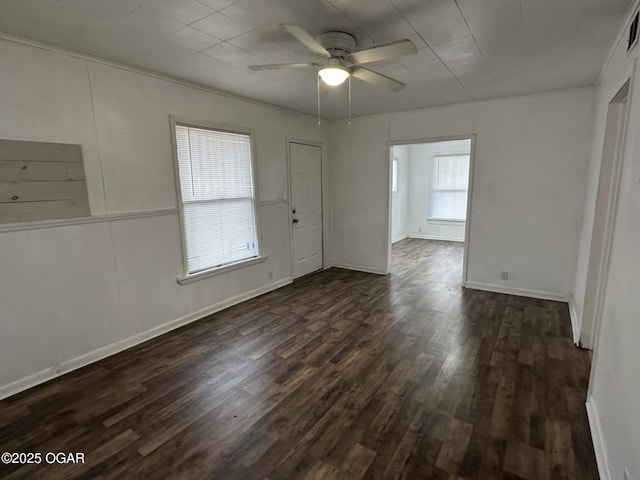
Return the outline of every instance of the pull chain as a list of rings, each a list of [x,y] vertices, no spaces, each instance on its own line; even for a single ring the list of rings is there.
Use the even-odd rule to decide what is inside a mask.
[[[351,126],[351,114],[352,116],[351,109],[351,75],[349,75],[348,80],[348,120],[347,124]]]
[[[320,79],[319,75],[315,75],[317,76],[317,105],[318,119],[318,123],[319,127],[322,124],[321,119],[320,100]]]

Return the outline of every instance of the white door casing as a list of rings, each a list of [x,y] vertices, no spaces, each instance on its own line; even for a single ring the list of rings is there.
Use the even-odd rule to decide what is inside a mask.
[[[295,142],[289,142],[291,207],[292,235],[293,277],[298,278],[323,268],[322,241],[322,177],[321,173],[322,153],[322,148],[314,145],[308,145]]]
[[[594,214],[583,308],[581,329],[579,341],[582,347],[595,349],[603,309],[611,252],[621,177],[621,171],[627,127],[629,93],[630,81],[627,81],[609,104],[607,116]]]

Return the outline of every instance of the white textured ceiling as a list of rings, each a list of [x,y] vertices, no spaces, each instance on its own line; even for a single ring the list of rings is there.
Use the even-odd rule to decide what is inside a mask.
[[[448,104],[480,99],[593,85],[624,19],[630,0],[0,0],[0,31],[176,77],[306,113],[316,114],[316,79],[314,70],[252,72],[245,67],[252,64],[320,61],[278,26],[283,22],[299,24],[315,35],[332,30],[347,31],[356,37],[359,49],[407,38],[418,46],[418,54],[367,66],[408,84],[400,93],[387,92],[353,79],[353,116]],[[322,92],[323,117],[333,119],[346,117],[347,88],[343,86]]]

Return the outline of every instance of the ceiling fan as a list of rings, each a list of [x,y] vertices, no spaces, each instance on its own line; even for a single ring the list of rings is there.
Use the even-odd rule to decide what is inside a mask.
[[[387,76],[361,66],[363,64],[393,59],[402,56],[417,53],[417,48],[411,40],[406,39],[363,50],[353,51],[356,45],[356,39],[350,34],[337,31],[331,31],[320,35],[317,39],[299,25],[291,24],[281,24],[284,29],[313,53],[326,58],[326,63],[322,64],[313,62],[258,65],[252,65],[247,68],[255,71],[262,70],[294,68],[321,67],[318,72],[319,78],[328,85],[333,86],[341,85],[347,78],[354,77],[379,87],[395,91],[401,90],[406,84]]]

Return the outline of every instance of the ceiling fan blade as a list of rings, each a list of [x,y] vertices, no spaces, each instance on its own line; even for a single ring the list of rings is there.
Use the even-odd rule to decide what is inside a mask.
[[[318,55],[330,58],[331,54],[309,33],[304,29],[298,25],[292,24],[281,24],[282,27],[290,34],[310,50]]]
[[[252,65],[248,66],[249,69],[254,71],[265,70],[281,69],[290,68],[299,68],[316,67],[319,65],[316,63],[285,63],[281,64],[274,64],[256,65]]]
[[[394,91],[395,92],[402,90],[406,85],[406,84],[384,75],[373,71],[363,67],[354,67],[351,71],[351,75],[354,77],[379,87]]]
[[[415,54],[417,51],[416,45],[410,40],[407,39],[375,47],[369,49],[353,52],[350,54],[350,58],[357,64],[362,64],[391,59],[406,55]]]

